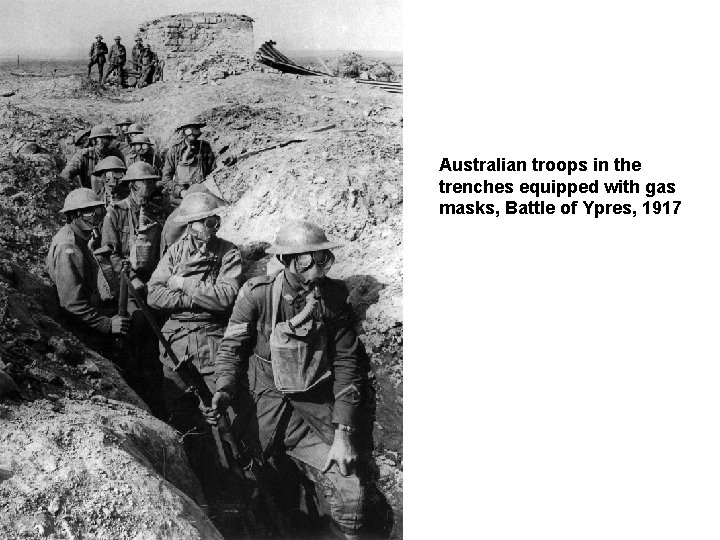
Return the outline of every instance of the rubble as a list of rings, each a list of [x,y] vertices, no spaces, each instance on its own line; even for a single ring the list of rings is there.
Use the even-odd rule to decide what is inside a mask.
[[[385,62],[367,59],[361,55],[353,52],[342,55],[330,64],[333,74],[340,77],[357,78],[368,80],[393,81],[397,80],[397,76],[391,66]]]

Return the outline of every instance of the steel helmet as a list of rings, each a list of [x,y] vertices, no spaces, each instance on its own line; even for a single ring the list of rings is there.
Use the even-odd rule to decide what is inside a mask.
[[[135,39],[135,41],[142,41],[143,38],[140,36],[136,36]]]
[[[316,225],[306,220],[295,220],[284,224],[279,230],[274,244],[267,249],[265,253],[281,255],[297,254],[339,247],[343,244],[334,241],[330,241],[322,229]]]
[[[127,132],[125,132],[129,135],[136,134],[140,134],[145,132],[145,130],[144,126],[138,123],[132,123],[128,128]]]
[[[124,118],[116,122],[115,125],[118,126],[129,125],[133,123],[133,120],[128,117],[124,117]]]
[[[178,209],[178,214],[174,218],[174,222],[187,224],[193,221],[197,221],[215,215],[219,215],[222,208],[218,203],[216,198],[206,193],[196,192],[187,195],[183,200]]]
[[[89,135],[89,139],[101,138],[105,137],[110,138],[115,138],[109,127],[100,125],[93,127]]]
[[[121,37],[117,35],[114,37],[114,40],[121,40]]]
[[[131,145],[138,144],[147,144],[155,146],[154,145],[154,144],[148,135],[143,133],[139,133],[141,134],[134,135],[131,139],[130,143]]]
[[[82,187],[73,190],[67,195],[61,212],[66,213],[71,211],[99,206],[105,206],[105,202],[91,189]]]
[[[103,36],[99,34],[95,36],[96,40],[97,38],[104,39],[101,37]]]
[[[129,166],[125,175],[119,182],[127,182],[139,180],[157,180],[160,178],[153,166],[143,161],[137,161]]]
[[[82,128],[78,130],[73,134],[73,141],[74,145],[78,146],[82,144],[84,140],[84,138],[88,137],[91,131],[89,128]]]
[[[106,171],[117,170],[126,171],[126,167],[122,160],[115,156],[108,156],[99,162],[96,166],[91,175],[99,175]]]
[[[186,127],[198,127],[198,128],[206,126],[206,123],[201,120],[199,116],[192,116],[186,118],[178,125],[177,129],[180,130]]]

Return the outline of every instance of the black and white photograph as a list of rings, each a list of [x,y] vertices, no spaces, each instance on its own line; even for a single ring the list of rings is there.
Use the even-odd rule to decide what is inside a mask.
[[[1,2],[0,7],[0,539],[102,540],[401,539],[403,532],[403,20],[401,0],[355,2],[134,0],[109,3],[92,0]]]

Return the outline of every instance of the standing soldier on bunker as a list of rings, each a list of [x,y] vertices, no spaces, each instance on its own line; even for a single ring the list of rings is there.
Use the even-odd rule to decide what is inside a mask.
[[[92,173],[99,162],[110,156],[114,156],[119,158],[124,164],[124,156],[121,151],[110,145],[115,137],[109,128],[105,126],[94,126],[91,131],[89,137],[92,147],[83,149],[76,153],[67,164],[60,174],[61,177],[68,181],[72,181],[76,176],[79,177],[79,186],[88,188],[92,188]]]
[[[143,47],[140,57],[140,64],[141,72],[138,87],[142,88],[152,83],[156,67],[157,60],[157,56],[151,49],[150,44]]]
[[[123,269],[123,263],[129,263],[128,274],[136,290],[142,294],[147,292],[147,284],[159,261],[160,226],[158,215],[162,208],[152,205],[149,199],[155,189],[159,176],[151,166],[143,162],[138,162],[128,166],[127,173],[119,182],[129,187],[129,196],[111,205],[104,220],[102,232],[102,244],[113,247],[110,256],[113,269],[118,276]],[[130,327],[131,343],[128,351],[132,358],[128,365],[133,366],[133,373],[128,374],[128,381],[148,405],[156,416],[163,417],[162,390],[162,371],[158,358],[159,352],[157,340],[134,299],[128,301],[128,313],[131,318]]]
[[[108,59],[109,65],[107,72],[101,83],[106,83],[108,78],[113,72],[117,72],[117,76],[121,86],[124,86],[125,82],[124,81],[125,77],[123,69],[126,62],[126,51],[125,46],[120,43],[121,37],[116,35],[114,38],[115,43],[111,46]]]
[[[209,143],[199,138],[201,134],[201,130],[206,124],[196,116],[190,118],[179,124],[178,128],[182,133],[183,139],[176,143],[168,150],[162,176],[162,182],[170,207],[175,208],[180,204],[189,186],[203,182],[215,167],[216,163],[215,156]]]
[[[173,219],[187,226],[183,236],[166,251],[148,283],[148,306],[162,310],[169,318],[161,330],[178,358],[189,356],[213,391],[214,385],[215,355],[221,340],[240,285],[241,257],[236,245],[215,236],[220,224],[220,210],[214,198],[202,193],[188,195],[180,207],[181,213]],[[207,497],[211,497],[222,470],[218,460],[214,442],[200,412],[198,399],[175,371],[170,360],[165,354],[161,354],[164,378],[164,395],[170,424],[182,434],[192,432],[196,434],[184,438],[188,456],[197,473]]]
[[[100,198],[104,200],[106,207],[125,198],[129,193],[127,189],[127,185],[120,182],[126,171],[126,166],[117,156],[109,156],[98,163],[92,173],[91,188]]]
[[[107,45],[102,41],[103,37],[99,34],[95,36],[96,40],[92,45],[90,51],[90,59],[88,65],[87,77],[91,77],[91,69],[93,65],[97,63],[99,72],[98,81],[100,83],[103,79],[103,70],[105,62],[105,56],[107,55],[108,51]]]
[[[111,335],[125,335],[129,328],[129,318],[116,315],[116,304],[113,300],[116,294],[117,284],[110,270],[109,251],[106,245],[98,249],[100,236],[98,230],[101,225],[105,211],[105,202],[90,189],[82,187],[71,191],[66,198],[62,211],[66,217],[67,224],[62,227],[52,240],[46,261],[49,275],[56,287],[64,326],[89,347],[107,357],[111,357],[114,345]]]
[[[335,260],[331,250],[341,245],[328,239],[322,229],[308,221],[293,221],[280,228],[274,244],[266,251],[277,256],[285,269],[274,275],[252,278],[242,287],[217,355],[216,368],[216,392],[213,398],[213,408],[205,411],[209,424],[217,421],[217,415],[233,402],[241,426],[246,426],[243,437],[259,457],[269,457],[275,452],[283,452],[302,463],[309,478],[321,488],[329,502],[333,522],[346,538],[358,538],[363,524],[367,484],[357,475],[356,461],[358,457],[354,437],[356,426],[361,423],[361,392],[366,381],[361,367],[361,345],[355,332],[353,311],[347,302],[348,291],[343,282],[325,277]]]
[[[136,35],[135,40],[135,44],[132,49],[131,53],[132,57],[133,71],[139,71],[141,67],[140,61],[144,48],[141,37]]]

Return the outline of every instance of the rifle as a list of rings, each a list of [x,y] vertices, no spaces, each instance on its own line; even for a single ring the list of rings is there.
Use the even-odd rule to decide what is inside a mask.
[[[238,478],[242,499],[251,503],[252,509],[246,508],[247,522],[241,523],[245,527],[251,526],[245,533],[245,537],[252,538],[257,537],[259,530],[265,536],[289,538],[287,521],[278,510],[265,488],[260,486],[267,486],[260,464],[255,460],[250,450],[241,439],[236,438],[231,430],[227,412],[221,414],[216,427],[211,425],[220,463],[224,470],[231,472]],[[191,355],[185,355],[182,359],[178,359],[142,297],[133,286],[127,274],[122,272],[121,277],[128,291],[132,295],[172,364],[174,370],[197,397],[205,408],[212,408],[213,395],[203,377],[193,363]]]

